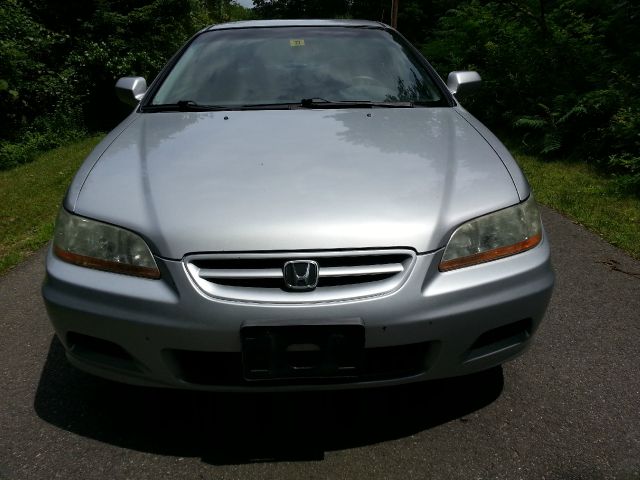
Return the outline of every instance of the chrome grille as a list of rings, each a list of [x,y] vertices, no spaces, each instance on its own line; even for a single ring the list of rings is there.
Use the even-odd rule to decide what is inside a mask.
[[[386,294],[398,288],[405,280],[415,261],[415,253],[409,250],[393,250],[329,252],[260,253],[242,254],[198,254],[185,257],[184,264],[188,274],[198,288],[207,295],[218,298],[239,301],[266,303],[296,303],[338,301]],[[318,285],[313,291],[295,292],[286,290],[283,275],[283,265],[290,260],[311,260],[318,263]]]

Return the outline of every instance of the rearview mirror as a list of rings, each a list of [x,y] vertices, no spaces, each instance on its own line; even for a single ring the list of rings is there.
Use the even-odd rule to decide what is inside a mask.
[[[142,77],[122,77],[117,82],[115,87],[117,96],[118,96],[119,100],[126,104],[135,106],[142,100],[147,90],[147,85],[146,80]]]
[[[447,86],[450,92],[455,95],[458,95],[466,93],[478,87],[481,81],[480,75],[475,71],[454,71],[449,74],[447,80]]]

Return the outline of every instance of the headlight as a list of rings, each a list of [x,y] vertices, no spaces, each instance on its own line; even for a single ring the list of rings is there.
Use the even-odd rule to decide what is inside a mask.
[[[149,248],[143,239],[130,231],[96,221],[70,214],[65,209],[61,207],[56,223],[53,242],[53,251],[58,257],[67,262],[86,267],[118,273],[155,279],[160,277],[160,273]]]
[[[464,224],[455,230],[448,243],[439,267],[439,271],[447,271],[494,260],[519,253],[532,248],[541,242],[542,236],[542,229],[539,212],[534,199],[531,195],[527,200],[519,204],[475,219]]]

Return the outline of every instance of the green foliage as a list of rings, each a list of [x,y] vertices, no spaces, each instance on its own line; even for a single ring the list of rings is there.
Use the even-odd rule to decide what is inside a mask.
[[[39,152],[62,146],[79,138],[86,133],[83,127],[79,126],[79,122],[71,120],[71,127],[66,123],[70,120],[69,116],[52,114],[37,118],[30,126],[22,131],[22,139],[18,142],[0,140],[0,170],[6,170],[30,162],[35,159]]]
[[[126,111],[126,107],[120,105],[115,96],[113,85],[118,77],[130,75],[143,76],[149,80],[153,79],[172,54],[195,32],[207,24],[209,19],[207,12],[201,2],[193,0],[155,0],[120,12],[118,3],[99,3],[96,9],[79,27],[86,33],[86,40],[73,48],[67,58],[67,66],[74,74],[71,86],[82,106],[85,122],[90,129],[107,129],[116,123]]]
[[[67,39],[63,34],[53,32],[35,21],[24,6],[16,0],[8,0],[0,5],[0,170],[31,161],[39,150],[55,147],[74,137],[74,132],[82,130],[78,121],[78,109],[71,94],[65,86],[66,80],[65,71],[56,71],[55,66],[51,65],[48,55],[59,50]]]
[[[0,113],[0,138],[14,139],[19,131],[29,123],[43,105],[49,105],[55,102],[62,92],[61,85],[63,81],[60,76],[48,63],[47,52],[55,51],[65,41],[64,36],[50,31],[33,20],[26,9],[16,0],[6,0],[0,6]]]
[[[355,18],[390,23],[391,5],[391,0],[254,0],[254,13],[261,18]],[[431,30],[436,24],[439,17],[446,11],[461,2],[457,0],[400,0],[399,22],[402,26],[402,33],[414,43],[418,43],[424,39],[425,33]]]
[[[151,81],[174,52],[192,35],[203,27],[220,19],[232,20],[235,16],[249,17],[245,9],[227,0],[55,0],[4,0],[0,5],[0,170],[33,160],[38,151],[61,145],[88,130],[94,131],[110,129],[131,110],[116,100],[113,86],[120,76],[139,75]]]
[[[640,7],[633,2],[610,0],[591,2],[584,0],[560,0],[553,3],[541,0],[483,1],[462,2],[441,18],[435,31],[429,35],[422,49],[442,75],[451,70],[474,69],[481,72],[484,84],[481,94],[465,100],[465,106],[493,127],[519,136],[527,150],[549,157],[572,157],[595,164],[604,170],[619,177],[622,184],[637,191],[640,180],[638,165],[639,151],[640,85],[637,80],[640,69],[640,36],[632,34],[632,24],[640,19]],[[619,42],[619,34],[627,43]]]
[[[333,18],[337,16],[345,16],[348,12],[348,2],[341,0],[254,0],[255,9],[258,15],[262,18]]]

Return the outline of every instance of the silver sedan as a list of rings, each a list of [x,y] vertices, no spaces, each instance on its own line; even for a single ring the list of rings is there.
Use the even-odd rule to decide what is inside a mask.
[[[213,26],[198,33],[181,49],[148,88],[143,78],[125,77],[116,84],[118,96],[136,109],[95,148],[76,174],[61,207],[47,262],[43,293],[48,313],[71,363],[93,374],[135,384],[214,390],[323,389],[396,384],[466,374],[496,366],[524,352],[543,317],[554,283],[547,240],[529,185],[515,161],[499,140],[456,100],[481,81],[476,72],[451,72],[446,85],[417,50],[388,25],[363,21],[254,21]]]

